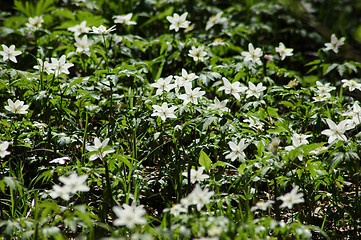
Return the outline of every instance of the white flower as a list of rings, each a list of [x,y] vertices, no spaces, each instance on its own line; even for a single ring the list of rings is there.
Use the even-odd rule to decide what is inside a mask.
[[[98,27],[93,26],[92,28],[92,32],[90,33],[97,34],[101,34],[103,35],[108,34],[113,31],[115,31],[115,27],[116,27],[115,25],[108,29],[105,26],[101,25]]]
[[[138,224],[142,224],[142,225],[147,223],[146,219],[142,216],[146,214],[145,208],[144,210],[143,205],[136,206],[134,201],[131,205],[123,204],[122,207],[118,206],[114,206],[113,209],[114,212],[118,218],[114,220],[113,225],[118,226],[128,226],[126,227],[131,228],[134,226]]]
[[[356,102],[353,104],[352,111],[346,112],[341,115],[346,116],[351,116],[352,118],[353,123],[356,125],[361,123],[361,108],[358,103],[359,102]]]
[[[185,82],[190,82],[190,83],[194,80],[198,78],[198,76],[193,73],[189,73],[188,75],[187,71],[183,68],[182,69],[182,76],[181,76]]]
[[[17,56],[19,55],[23,52],[19,51],[15,51],[15,45],[12,45],[8,48],[6,45],[2,44],[3,51],[0,51],[0,55],[4,56],[3,57],[3,61],[9,60],[15,63],[17,63],[16,55]]]
[[[235,82],[231,84],[224,76],[222,79],[224,84],[225,85],[221,87],[217,90],[220,91],[224,90],[226,94],[231,94],[238,100],[240,100],[240,96],[239,93],[241,93],[248,89],[244,86],[239,86],[242,85],[238,82]]]
[[[196,205],[198,211],[199,211],[207,204],[211,202],[211,198],[214,194],[214,192],[212,191],[208,191],[208,189],[206,187],[203,191],[198,183],[195,187],[193,190],[187,197],[182,199],[181,202],[184,206]]]
[[[174,216],[178,216],[180,213],[184,213],[188,211],[187,210],[185,207],[180,204],[175,204],[175,206],[174,204],[170,210],[170,213],[174,215]]]
[[[344,88],[348,87],[348,90],[351,92],[355,90],[355,89],[359,89],[357,90],[361,91],[361,84],[356,82],[356,81],[352,79],[350,80],[344,79],[340,81],[344,84],[341,86]]]
[[[213,17],[210,17],[206,24],[206,28],[205,29],[206,31],[213,27],[214,25],[218,24],[222,24],[226,22],[227,20],[228,19],[224,18],[221,17],[223,13],[221,12],[217,13],[218,14],[211,16]]]
[[[13,113],[18,114],[24,114],[28,113],[27,110],[29,107],[29,105],[24,105],[24,102],[19,100],[16,100],[15,103],[10,99],[8,99],[8,106],[5,106],[5,109]]]
[[[309,137],[311,137],[311,135],[307,135],[303,134],[294,133],[291,138],[292,142],[292,146],[287,146],[286,145],[285,150],[290,151],[302,145],[308,144],[309,143],[307,139]],[[300,155],[297,157],[301,160],[304,158],[302,157],[304,156]]]
[[[170,107],[167,106],[169,105],[165,102],[161,105],[163,106],[153,105],[151,106],[154,108],[154,112],[150,115],[153,116],[159,116],[164,121],[168,118],[177,118],[177,117],[174,113],[174,112],[177,108],[176,106]]]
[[[70,157],[66,156],[64,157],[62,157],[56,158],[50,161],[49,163],[54,163],[63,165],[67,162],[66,161],[70,160]]]
[[[99,138],[95,137],[93,146],[88,145],[87,147],[86,145],[86,150],[87,150],[92,153],[88,159],[92,161],[97,159],[98,158],[100,158],[102,161],[106,155],[110,153],[113,153],[115,150],[108,147],[108,144],[110,139],[108,138],[106,138],[102,143]]]
[[[330,83],[323,84],[322,82],[318,81],[316,81],[317,88],[315,89],[314,87],[313,89],[315,92],[317,96],[315,97],[314,98],[315,101],[322,101],[331,98],[331,96],[330,92],[334,90],[336,88],[332,86],[330,86]]]
[[[249,82],[248,84],[249,86],[247,91],[246,92],[247,95],[245,96],[248,98],[253,96],[257,98],[258,98],[264,93],[262,92],[268,88],[264,87],[262,83],[258,83],[256,87],[252,82]]]
[[[87,35],[85,35],[81,38],[83,39],[77,38],[76,39],[76,43],[74,45],[77,47],[76,52],[83,52],[89,55],[90,55],[90,48],[89,48],[93,43],[93,41],[89,40],[88,39]]]
[[[195,61],[200,61],[202,62],[206,59],[203,57],[207,56],[207,52],[204,51],[204,46],[200,46],[197,48],[193,46],[192,45],[192,49],[188,51],[190,52],[189,53],[188,56],[193,57],[194,62]]]
[[[228,46],[229,44],[225,42],[224,41],[222,38],[215,38],[213,42],[207,46]]]
[[[343,45],[344,45],[345,37],[340,38],[342,39],[337,39],[336,35],[334,34],[332,34],[331,37],[331,42],[329,43],[325,43],[326,48],[323,50],[326,51],[331,50],[335,52],[336,53],[338,53],[339,47]]]
[[[223,114],[223,112],[229,112],[229,110],[226,106],[226,105],[228,101],[228,100],[219,101],[217,97],[215,97],[214,102],[214,104],[210,104],[207,108],[218,112],[220,115],[221,117]]]
[[[239,143],[237,145],[236,143],[232,141],[228,142],[229,147],[231,148],[231,152],[226,156],[226,159],[231,159],[232,162],[238,158],[242,160],[246,158],[246,156],[244,152],[243,152],[247,147],[248,145],[245,144],[245,139],[241,139]]]
[[[51,58],[51,67],[54,71],[55,75],[57,76],[63,73],[65,74],[69,74],[68,68],[69,68],[75,65],[72,63],[66,63],[66,56],[64,55],[62,55],[59,60],[55,58]]]
[[[283,203],[279,206],[282,208],[287,207],[290,209],[292,209],[293,205],[296,204],[304,202],[303,195],[303,193],[298,193],[299,186],[295,186],[291,191],[291,192],[285,194],[285,195],[279,197],[277,198],[283,201]]]
[[[9,147],[9,142],[7,141],[5,141],[1,143],[0,146],[0,158],[3,158],[11,153],[8,150],[7,152],[7,148]]]
[[[310,239],[312,238],[312,234],[311,230],[303,226],[299,226],[301,227],[297,227],[295,230],[295,231],[297,235],[302,237],[306,239]]]
[[[174,29],[177,33],[178,32],[180,28],[188,28],[190,23],[190,22],[186,20],[186,18],[188,14],[187,11],[180,16],[176,13],[173,14],[173,17],[169,16],[166,17],[166,18],[171,24],[169,29],[172,30]]]
[[[258,119],[254,117],[250,117],[248,118],[243,120],[243,122],[247,122],[248,123],[248,127],[257,129],[258,130],[262,131],[263,129],[263,123]]]
[[[78,177],[77,173],[72,173],[71,175],[67,177],[64,176],[60,176],[59,179],[63,184],[64,182],[64,187],[67,188],[70,193],[75,193],[79,191],[84,192],[86,192],[90,190],[90,189],[86,184],[85,182],[89,176],[86,174],[79,176]]]
[[[200,91],[200,89],[202,88],[198,87],[192,90],[190,85],[186,85],[185,88],[186,93],[184,94],[179,95],[178,98],[184,100],[183,105],[187,105],[190,102],[194,104],[198,104],[198,98],[203,96],[205,93],[205,91]]]
[[[248,52],[244,51],[240,54],[245,57],[244,60],[246,62],[251,61],[256,64],[261,65],[262,63],[260,59],[260,58],[263,54],[262,50],[259,48],[254,49],[254,48],[252,44],[253,43],[249,43],[248,48]]]
[[[273,200],[269,200],[265,202],[263,201],[261,201],[257,202],[255,206],[251,207],[250,211],[251,209],[251,211],[262,210],[264,211],[268,209],[266,208],[269,208],[274,202]]]
[[[53,190],[48,194],[54,199],[55,199],[59,197],[67,201],[70,199],[70,193],[71,195],[69,188],[65,186],[62,187],[62,186],[56,184],[52,186]]]
[[[344,136],[345,131],[349,130],[353,128],[353,123],[351,120],[347,119],[342,121],[337,125],[330,119],[326,119],[326,121],[330,129],[323,130],[321,133],[322,134],[329,136],[328,142],[329,144],[336,140],[348,141],[347,140],[347,139],[345,135]]]
[[[196,170],[192,168],[190,172],[190,180],[192,184],[197,183],[195,182],[200,182],[204,181],[204,180],[209,178],[210,177],[206,174],[203,174],[203,172],[205,168],[202,166],[203,167],[199,167],[198,170]],[[188,172],[183,172],[182,175],[186,177],[188,177]]]
[[[174,88],[176,86],[172,84],[170,84],[173,78],[173,76],[171,75],[164,79],[163,78],[159,78],[156,83],[151,84],[150,87],[152,87],[157,88],[156,95],[161,95],[164,91],[168,92]]]
[[[289,48],[286,48],[284,44],[281,41],[278,48],[277,46],[275,49],[277,53],[278,52],[281,58],[281,60],[284,60],[286,56],[292,56],[293,54],[293,49]]]
[[[114,18],[114,23],[118,23],[123,24],[123,23],[127,25],[134,25],[138,24],[134,21],[131,21],[131,19],[133,15],[134,14],[130,13],[128,14],[116,16],[112,17]]]
[[[285,148],[287,151],[288,149],[288,151],[293,149],[302,145],[308,144],[309,143],[307,139],[308,138],[312,136],[313,135],[309,135],[294,133],[291,138],[293,146],[289,146]]]
[[[34,66],[34,67],[32,68],[37,69],[41,72],[45,72],[49,75],[53,73],[54,73],[52,64],[51,64],[47,61],[43,62],[42,59],[38,58],[37,60],[39,64]]]
[[[84,22],[81,22],[81,24],[73,26],[74,27],[69,27],[68,30],[74,32],[74,36],[77,37],[81,34],[84,33],[90,33],[88,32],[92,29],[91,28],[86,26],[86,21],[82,21]]]
[[[44,21],[42,17],[40,16],[36,16],[33,18],[31,17],[28,19],[29,23],[26,23],[26,26],[31,29],[35,30],[39,30],[41,28],[42,24]]]

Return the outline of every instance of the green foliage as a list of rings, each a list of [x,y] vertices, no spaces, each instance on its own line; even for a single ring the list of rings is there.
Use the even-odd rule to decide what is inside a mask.
[[[103,0],[71,1],[42,0],[34,1],[15,0],[13,12],[0,12],[3,19],[0,23],[1,54],[0,71],[0,131],[0,230],[6,239],[129,239],[292,239],[324,239],[359,238],[361,209],[360,200],[360,83],[359,22],[355,17],[360,5],[349,1],[323,0],[309,2],[289,0],[216,1],[210,0],[192,1],[107,1]],[[185,13],[188,23],[178,24],[179,30],[171,29],[171,18]],[[12,45],[21,53],[6,54],[4,50]],[[344,41],[332,46],[331,34]],[[285,45],[284,54],[279,49],[281,41]],[[204,52],[193,53],[202,48]]]

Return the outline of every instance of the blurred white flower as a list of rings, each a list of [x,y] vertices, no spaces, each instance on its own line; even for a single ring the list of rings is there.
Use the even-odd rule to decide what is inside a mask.
[[[190,52],[189,53],[188,56],[192,57],[195,62],[200,61],[202,62],[206,59],[203,57],[207,56],[207,52],[204,51],[204,46],[200,46],[197,48],[193,46],[192,45],[192,49],[188,51]]]
[[[69,74],[68,68],[72,67],[75,65],[72,63],[66,63],[66,56],[64,55],[62,55],[59,60],[55,58],[51,58],[51,67],[54,71],[55,75],[57,76],[63,73],[65,74]]]
[[[262,83],[258,83],[257,86],[255,85],[251,82],[248,83],[249,87],[248,85],[248,90],[246,92],[246,98],[252,97],[253,96],[257,98],[261,98],[259,97],[264,93],[262,92],[268,88],[264,87]]]
[[[128,14],[120,15],[112,17],[114,18],[114,23],[118,23],[123,24],[123,23],[127,25],[134,25],[138,24],[134,21],[131,21],[131,19],[133,15],[134,14],[130,13]]]
[[[15,103],[10,99],[8,99],[8,106],[5,106],[4,108],[9,111],[15,114],[24,114],[28,113],[27,109],[29,108],[29,105],[24,105],[24,102],[19,100],[16,100]]]
[[[221,17],[223,13],[221,12],[217,13],[217,14],[210,17],[206,24],[206,28],[205,29],[206,31],[213,27],[214,25],[218,24],[222,24],[226,22],[227,20],[227,18]]]
[[[68,177],[63,176],[59,177],[59,180],[64,183],[64,186],[56,185],[58,184],[53,185],[53,190],[48,194],[54,199],[60,197],[65,200],[69,200],[72,194],[74,194],[79,191],[82,192],[86,192],[90,190],[90,188],[86,185],[85,181],[87,180],[88,176],[87,174],[79,176],[78,177],[77,173],[73,173]]]
[[[231,148],[231,152],[224,158],[228,159],[232,159],[230,160],[233,161],[237,159],[238,158],[242,160],[246,158],[244,151],[247,147],[248,146],[245,141],[245,139],[241,139],[238,144],[232,141],[228,142],[229,147]]]
[[[198,104],[198,98],[203,96],[205,93],[205,91],[200,91],[200,89],[202,88],[198,87],[192,90],[190,85],[186,85],[185,88],[186,93],[184,94],[179,95],[178,98],[183,100],[183,105],[187,105],[190,102],[194,104]]]
[[[352,118],[353,124],[356,125],[361,123],[361,108],[358,103],[359,102],[355,102],[353,105],[352,110],[344,113],[341,115],[346,116],[351,116]]]
[[[151,116],[159,116],[164,121],[168,118],[177,118],[177,117],[174,113],[174,112],[177,108],[176,106],[170,107],[168,107],[168,103],[165,102],[161,105],[163,106],[153,105],[152,106],[154,109],[153,114],[152,112]]]
[[[114,206],[113,209],[114,212],[118,218],[114,220],[113,225],[118,226],[128,226],[126,227],[131,228],[134,226],[138,224],[142,225],[147,223],[146,219],[143,217],[146,213],[145,208],[144,210],[143,205],[136,206],[134,200],[132,204],[132,205],[123,204],[122,207],[118,206]]]
[[[3,158],[11,153],[8,151],[7,150],[9,146],[9,142],[7,141],[3,141],[5,142],[1,142],[0,145],[0,158]]]
[[[331,50],[335,52],[336,53],[338,53],[339,49],[340,46],[344,45],[345,37],[343,37],[340,39],[337,38],[335,34],[332,34],[331,37],[331,42],[329,43],[325,43],[326,48],[323,50],[326,51]]]
[[[60,197],[64,200],[68,201],[70,198],[71,193],[70,192],[69,188],[65,186],[61,186],[56,184],[52,186],[53,190],[48,194],[54,199]]]
[[[312,88],[315,92],[316,93],[316,97],[314,97],[314,100],[317,101],[321,101],[326,100],[330,98],[331,98],[331,96],[330,92],[336,89],[334,86],[330,86],[330,83],[323,84],[322,82],[318,81],[316,81],[317,88]]]
[[[254,49],[254,47],[252,43],[249,43],[248,48],[248,53],[247,51],[243,51],[241,54],[243,57],[244,55],[244,61],[246,62],[250,61],[259,65],[263,64],[262,63],[260,58],[263,54],[262,50],[259,48]]]
[[[74,32],[74,36],[77,37],[81,34],[84,33],[90,33],[88,32],[92,29],[91,28],[86,26],[87,22],[86,21],[82,21],[84,22],[81,22],[81,24],[73,26],[74,27],[69,27],[68,30]]]
[[[52,163],[64,165],[66,162],[67,161],[71,160],[70,159],[70,157],[66,156],[64,157],[62,157],[56,158],[50,161],[49,163]]]
[[[243,120],[243,122],[247,122],[248,123],[248,127],[258,129],[256,130],[262,131],[263,129],[263,125],[264,125],[261,121],[260,122],[258,118],[250,116],[251,117],[247,117],[249,118]]]
[[[83,52],[89,56],[90,56],[90,48],[89,48],[93,43],[93,41],[88,39],[87,35],[84,35],[82,38],[82,39],[76,37],[75,39],[76,39],[75,47],[77,47],[76,52]]]
[[[351,92],[355,90],[356,89],[360,91],[361,91],[361,84],[357,82],[353,79],[350,80],[344,79],[340,81],[343,83],[342,86],[344,88],[348,87],[348,90]]]
[[[44,21],[42,17],[40,16],[36,16],[33,18],[31,17],[27,20],[30,22],[26,23],[26,25],[27,27],[36,31],[37,30],[39,30],[41,28],[42,24]]]
[[[161,95],[164,91],[167,92],[168,92],[174,88],[175,86],[174,84],[170,84],[173,78],[173,76],[171,75],[164,79],[163,78],[159,78],[156,82],[151,84],[150,87],[152,87],[157,88],[156,95]]]
[[[199,167],[198,170],[196,170],[192,168],[190,171],[190,182],[193,184],[197,182],[201,182],[210,177],[206,174],[203,174],[203,172],[205,169],[203,166],[201,167]],[[186,177],[188,177],[188,172],[183,172],[182,175]],[[188,183],[188,181],[185,182]]]
[[[312,234],[311,230],[307,228],[304,226],[299,226],[301,227],[297,227],[295,230],[296,234],[301,237],[306,239],[310,239],[312,238]]]
[[[215,38],[213,42],[207,46],[228,46],[229,44],[225,42],[224,42],[223,38]]]
[[[78,177],[77,173],[72,173],[69,177],[61,176],[59,177],[59,181],[61,181],[68,190],[69,192],[73,194],[79,191],[84,192],[86,192],[90,190],[90,188],[86,185],[86,181],[88,177],[88,175],[86,174],[79,176]]]
[[[211,198],[214,194],[214,192],[213,191],[209,191],[206,187],[203,191],[198,183],[195,187],[193,190],[187,197],[182,199],[181,202],[185,207],[192,205],[196,205],[198,211],[199,211],[207,204],[211,202]]]
[[[192,82],[194,80],[198,78],[198,76],[197,75],[193,73],[189,73],[188,75],[187,71],[183,68],[182,69],[182,73],[181,77],[182,77],[184,81],[188,82]]]
[[[188,211],[187,210],[183,205],[179,204],[175,204],[175,206],[174,204],[170,210],[170,213],[174,215],[174,216],[178,216],[180,213],[184,213]]]
[[[329,129],[324,130],[320,133],[329,136],[328,141],[329,145],[330,144],[336,140],[338,140],[347,141],[347,137],[344,135],[345,131],[352,129],[354,126],[353,121],[348,119],[342,121],[337,125],[330,119],[326,119],[326,121],[329,127]]]
[[[19,55],[23,52],[19,51],[16,51],[15,49],[15,45],[11,45],[10,47],[5,46],[7,45],[2,44],[3,51],[0,51],[0,55],[4,56],[3,57],[3,61],[9,60],[15,63],[17,63],[16,55],[17,56]]]
[[[228,101],[227,99],[222,101],[219,101],[217,97],[216,98],[215,96],[214,103],[209,105],[208,108],[209,109],[216,111],[220,114],[221,117],[223,114],[223,112],[228,112],[230,111],[229,108],[226,107],[226,105]]]
[[[180,16],[176,13],[173,14],[173,17],[169,16],[166,17],[166,18],[171,24],[169,29],[172,30],[174,29],[177,33],[178,32],[180,28],[188,28],[190,23],[190,21],[187,21],[186,18],[188,14],[187,11]]]
[[[44,71],[45,72],[49,75],[53,73],[54,73],[53,68],[53,66],[47,61],[43,62],[42,59],[38,58],[37,60],[39,64],[34,66],[33,68],[39,70],[40,72]]]
[[[240,82],[235,82],[231,84],[228,80],[227,78],[223,77],[222,79],[224,84],[225,85],[221,87],[217,90],[220,91],[224,90],[226,94],[231,94],[238,100],[240,100],[240,96],[239,93],[241,93],[245,92],[248,88],[244,86],[241,86]]]
[[[255,206],[251,207],[250,211],[251,209],[251,211],[262,210],[264,211],[268,209],[266,208],[269,208],[274,202],[273,200],[269,200],[265,202],[263,201],[261,201],[257,202]]]
[[[303,195],[305,194],[297,192],[299,188],[300,187],[296,186],[291,190],[291,192],[285,194],[285,195],[278,197],[278,199],[283,201],[283,203],[279,206],[282,208],[287,207],[290,209],[292,209],[293,205],[296,204],[304,202]]]
[[[101,25],[98,27],[93,26],[92,28],[92,32],[90,33],[97,34],[103,34],[101,35],[109,34],[111,32],[116,30],[115,27],[116,27],[115,25],[108,29],[105,26]]]
[[[93,161],[100,157],[101,160],[105,159],[104,158],[107,154],[115,152],[115,150],[108,147],[108,144],[110,139],[108,138],[106,138],[102,143],[99,138],[95,137],[93,146],[90,145],[86,146],[86,150],[92,153],[89,158],[90,161]]]
[[[284,44],[281,41],[278,48],[277,46],[275,49],[275,51],[278,52],[281,58],[281,60],[284,60],[286,56],[292,56],[293,54],[293,49],[291,48],[286,48]]]

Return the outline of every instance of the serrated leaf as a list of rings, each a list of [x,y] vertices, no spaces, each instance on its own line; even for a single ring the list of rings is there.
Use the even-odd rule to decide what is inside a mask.
[[[336,68],[337,66],[338,68],[339,64],[334,63],[332,64],[324,71],[324,75],[326,75]]]
[[[346,69],[345,65],[339,65],[337,68],[337,70],[340,75],[340,76],[344,76],[343,75]]]

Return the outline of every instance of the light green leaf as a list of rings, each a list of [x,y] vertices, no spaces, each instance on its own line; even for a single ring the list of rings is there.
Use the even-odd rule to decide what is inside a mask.
[[[210,170],[211,165],[212,161],[211,160],[206,153],[202,150],[200,154],[199,160],[199,164],[204,167],[205,167],[205,170],[208,171]]]

